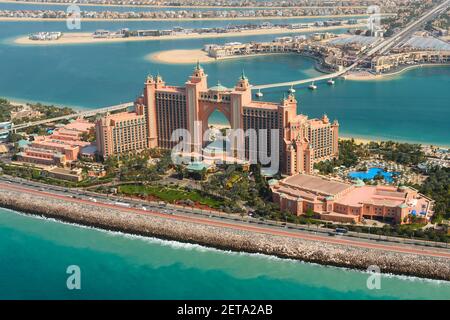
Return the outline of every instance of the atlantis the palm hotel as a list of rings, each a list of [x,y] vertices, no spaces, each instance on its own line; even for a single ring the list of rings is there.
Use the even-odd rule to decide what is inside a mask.
[[[145,82],[143,95],[136,100],[134,111],[107,115],[99,119],[96,124],[97,146],[99,154],[104,157],[116,154],[139,151],[148,148],[171,149],[177,142],[171,140],[172,132],[177,129],[186,129],[192,133],[196,123],[201,121],[203,130],[208,129],[208,117],[216,110],[221,111],[229,121],[231,129],[279,130],[280,139],[279,154],[280,172],[287,177],[279,181],[270,180],[274,201],[280,204],[281,209],[300,215],[310,208],[323,219],[344,222],[359,221],[364,217],[384,217],[402,223],[412,210],[428,215],[432,202],[410,188],[382,187],[355,185],[312,175],[314,163],[333,158],[338,156],[338,133],[339,125],[337,121],[331,122],[325,114],[321,119],[310,119],[305,115],[297,113],[297,102],[293,94],[283,98],[280,103],[266,102],[252,100],[251,86],[244,74],[239,77],[234,88],[227,88],[219,84],[208,88],[207,76],[201,66],[197,64],[184,86],[168,86],[160,76],[148,76]],[[244,144],[248,155],[248,142]]]

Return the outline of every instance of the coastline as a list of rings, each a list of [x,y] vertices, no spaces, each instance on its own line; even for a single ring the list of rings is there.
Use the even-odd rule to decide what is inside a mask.
[[[338,140],[349,140],[353,139],[357,144],[367,144],[371,142],[375,142],[379,143],[385,141],[392,141],[400,143],[419,144],[423,146],[431,146],[445,148],[450,149],[450,145],[443,144],[437,143],[422,142],[418,141],[406,140],[393,139],[376,137],[364,137],[358,136],[344,135],[340,135]]]
[[[258,56],[262,56],[284,54],[288,53],[268,53],[260,54],[238,55],[228,56],[219,58],[215,58],[208,56],[207,52],[200,49],[184,50],[178,50],[173,50],[161,51],[149,54],[144,58],[147,60],[167,64],[193,64],[197,62],[202,63],[210,63],[214,62],[230,60],[235,59],[248,58]]]
[[[272,34],[292,34],[325,31],[329,31],[339,29],[345,29],[358,28],[362,26],[362,24],[358,24],[354,25],[346,25],[326,27],[318,27],[303,29],[274,28],[268,29],[247,30],[240,32],[216,33],[207,33],[201,34],[197,33],[180,35],[154,36],[142,37],[110,38],[94,38],[91,32],[75,32],[62,34],[62,37],[57,40],[43,41],[45,40],[31,40],[26,36],[22,36],[15,39],[12,43],[23,45],[51,45],[74,44],[107,43],[138,41],[150,41],[173,40],[220,38],[263,35]]]
[[[356,81],[371,81],[390,80],[390,78],[400,75],[405,72],[418,68],[427,67],[449,67],[450,64],[438,63],[433,63],[431,64],[425,64],[411,65],[403,67],[399,70],[393,72],[382,74],[375,75],[368,72],[354,72],[344,76],[345,80]]]
[[[75,111],[85,111],[91,109],[90,107],[82,106],[71,105],[58,103],[42,101],[37,101],[12,97],[5,96],[0,94],[0,98],[3,98],[9,101],[11,104],[20,106],[21,105],[32,104],[36,104],[41,103],[39,104],[46,105],[51,106],[51,105],[63,108],[65,107],[73,109]]]
[[[215,9],[213,8],[222,9],[239,9],[243,10],[248,9],[283,9],[290,8],[294,9],[301,8],[329,8],[332,6],[325,6],[321,7],[313,6],[294,6],[290,7],[276,6],[267,7],[269,6],[245,6],[247,7],[239,6],[214,6],[200,5],[196,6],[182,5],[178,6],[158,5],[150,5],[146,4],[142,5],[126,5],[95,3],[84,3],[80,6],[115,7],[136,8],[142,7],[143,8],[194,8]],[[0,0],[0,3],[32,4],[35,5],[52,5],[67,6],[71,4],[69,3],[49,2],[29,1]],[[367,8],[367,6],[338,6],[336,7],[349,8]]]
[[[166,218],[147,214],[140,214],[120,208],[114,209],[108,209],[94,206],[90,204],[73,203],[63,200],[52,199],[40,195],[24,194],[17,191],[1,189],[0,194],[0,206],[25,213],[112,231],[119,231],[125,233],[202,245],[219,249],[232,251],[264,254],[326,265],[362,270],[366,270],[369,265],[378,265],[384,273],[397,274],[450,281],[450,265],[447,258],[425,255],[388,251],[376,248],[365,248],[348,245],[321,242],[278,235],[273,235],[254,231],[240,230],[222,226],[216,226],[197,223],[182,219],[170,221]]]
[[[357,15],[351,14],[346,15],[328,15],[284,16],[253,17],[217,17],[195,18],[121,18],[117,19],[103,18],[81,18],[81,22],[110,21],[112,22],[116,21],[120,22],[129,21],[159,21],[157,22],[166,21],[224,21],[261,20],[285,20],[292,19],[290,20],[303,19],[317,19],[340,18],[365,18],[368,16],[365,14],[361,14]],[[68,19],[64,18],[27,18],[5,17],[0,17],[0,22],[5,21],[15,22],[28,21],[48,22],[55,21],[64,22]]]

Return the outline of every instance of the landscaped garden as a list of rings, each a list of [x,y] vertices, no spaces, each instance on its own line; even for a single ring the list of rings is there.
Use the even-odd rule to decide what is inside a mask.
[[[172,187],[156,185],[129,184],[131,185],[122,185],[118,187],[118,194],[137,196],[144,198],[152,197],[165,202],[174,203],[181,201],[189,200],[199,204],[218,209],[224,204],[222,199],[202,194],[202,192],[198,190],[191,190],[181,187]]]

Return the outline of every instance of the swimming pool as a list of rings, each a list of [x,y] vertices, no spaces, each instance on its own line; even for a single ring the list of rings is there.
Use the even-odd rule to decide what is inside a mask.
[[[393,175],[397,174],[397,172],[388,172],[383,169],[384,168],[379,168],[373,167],[375,168],[369,168],[368,171],[357,171],[351,172],[347,175],[352,179],[359,179],[363,180],[366,179],[373,180],[376,175],[380,173],[382,175],[383,175],[385,181],[389,183],[393,181]]]

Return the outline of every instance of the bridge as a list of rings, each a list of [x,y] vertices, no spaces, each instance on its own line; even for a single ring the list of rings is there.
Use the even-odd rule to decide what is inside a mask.
[[[116,111],[121,110],[133,105],[133,102],[125,103],[106,107],[97,109],[92,109],[78,112],[73,114],[62,116],[31,122],[29,122],[17,125],[13,125],[10,129],[6,130],[2,130],[2,132],[10,131],[11,132],[16,132],[27,128],[57,121],[73,119],[74,118],[81,118],[94,116],[98,114]]]
[[[292,86],[335,78],[343,75],[357,66],[362,61],[377,54],[383,54],[391,48],[401,42],[413,32],[417,30],[417,28],[426,23],[426,22],[445,10],[446,10],[450,3],[450,0],[444,0],[441,4],[434,7],[419,18],[410,23],[403,29],[391,37],[378,41],[371,45],[371,47],[362,52],[356,62],[340,71],[312,78],[297,80],[286,82],[256,85],[251,88],[258,90],[271,88]]]
[[[298,85],[308,83],[316,82],[329,79],[335,78],[340,76],[344,74],[355,67],[358,63],[355,63],[350,66],[340,71],[333,73],[327,74],[320,76],[317,77],[300,80],[291,81],[289,82],[275,83],[263,85],[256,85],[252,86],[252,89],[256,89],[258,90],[277,87],[282,87]]]

